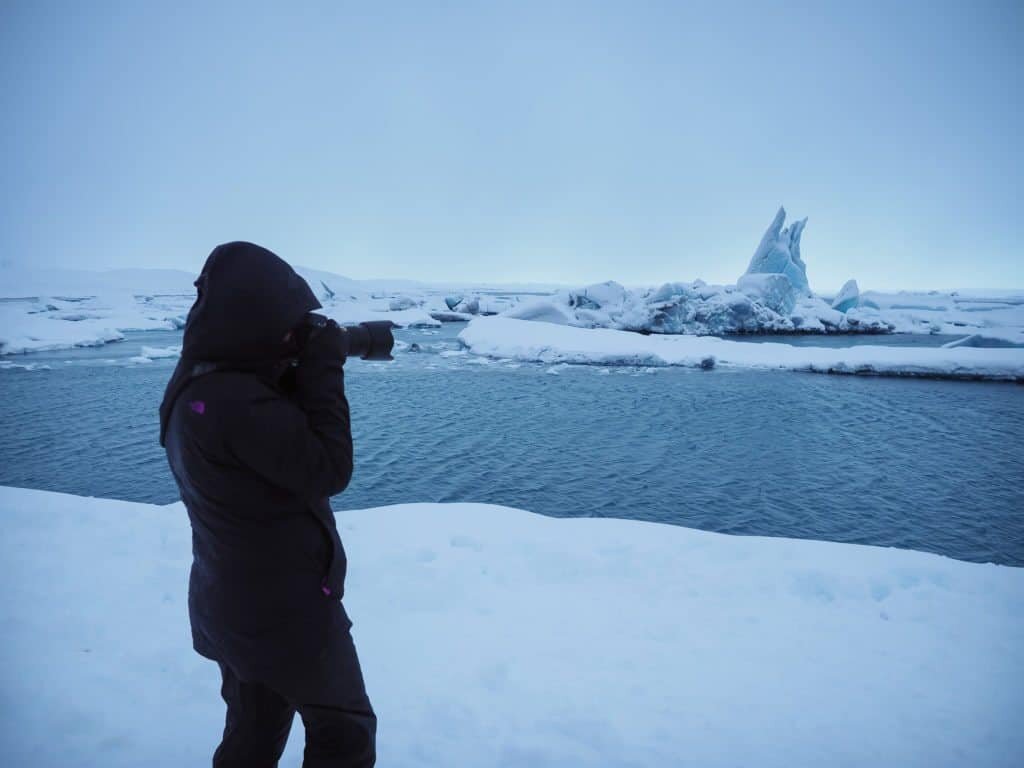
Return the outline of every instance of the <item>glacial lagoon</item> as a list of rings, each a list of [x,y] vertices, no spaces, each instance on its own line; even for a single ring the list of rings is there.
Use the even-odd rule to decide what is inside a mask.
[[[394,363],[349,362],[345,368],[356,450],[356,469],[350,489],[333,500],[338,510],[398,503],[473,501],[509,505],[552,516],[618,517],[657,521],[727,533],[819,539],[925,550],[965,560],[1024,566],[1024,387],[1015,384],[821,375],[785,372],[548,365],[485,359],[464,352],[456,341],[461,322],[438,328],[397,330],[400,343]],[[163,504],[177,501],[177,491],[158,442],[157,408],[174,359],[139,360],[141,348],[180,345],[180,331],[127,332],[125,341],[97,347],[5,357],[0,373],[0,484]],[[941,337],[867,337],[863,343],[942,343]],[[859,343],[852,337],[815,337],[816,344]]]

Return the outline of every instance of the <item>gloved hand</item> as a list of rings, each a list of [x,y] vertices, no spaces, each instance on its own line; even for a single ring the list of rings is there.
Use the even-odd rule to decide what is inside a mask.
[[[309,326],[308,334],[299,352],[300,366],[305,361],[317,358],[340,358],[343,362],[348,353],[348,344],[347,331],[332,319],[327,319],[323,324]]]
[[[313,327],[298,356],[298,364],[295,370],[296,396],[304,409],[334,406],[340,399],[344,401],[343,367],[348,351],[347,331],[332,320],[327,320],[324,324]]]

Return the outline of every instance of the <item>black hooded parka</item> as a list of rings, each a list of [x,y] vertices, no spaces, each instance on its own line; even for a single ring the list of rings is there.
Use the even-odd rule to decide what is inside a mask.
[[[363,686],[356,658],[335,658],[351,645],[349,621],[341,604],[347,563],[328,498],[346,488],[352,474],[353,456],[348,403],[344,394],[343,369],[347,347],[344,330],[332,325],[299,350],[287,337],[319,303],[304,280],[272,252],[247,242],[222,244],[211,253],[196,283],[198,297],[187,318],[180,358],[160,406],[161,438],[193,530],[193,562],[189,586],[189,610],[194,646],[199,653],[230,668],[239,679],[257,681],[295,702],[324,699],[326,685]]]

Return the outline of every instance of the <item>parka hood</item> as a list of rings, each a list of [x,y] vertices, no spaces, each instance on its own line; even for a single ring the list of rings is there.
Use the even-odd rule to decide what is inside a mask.
[[[160,442],[163,446],[168,420],[176,399],[192,377],[198,363],[208,363],[257,371],[262,364],[268,367],[294,353],[294,349],[284,341],[285,335],[299,324],[305,315],[321,306],[307,283],[289,264],[267,249],[252,243],[239,241],[219,245],[210,254],[195,284],[198,296],[186,319],[181,357],[168,383],[160,409]]]
[[[200,361],[248,363],[278,358],[286,352],[282,337],[300,322],[307,313],[322,307],[306,282],[290,265],[269,250],[248,242],[232,242],[218,246],[212,251],[195,283],[199,295],[188,316],[184,332],[182,357]]]

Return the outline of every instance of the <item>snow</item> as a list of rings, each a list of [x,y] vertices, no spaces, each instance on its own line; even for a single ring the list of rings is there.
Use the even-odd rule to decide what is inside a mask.
[[[664,334],[723,335],[747,333],[903,333],[975,336],[974,346],[1004,343],[1024,345],[1024,290],[957,292],[859,292],[853,279],[834,297],[807,292],[792,283],[806,281],[806,271],[800,253],[800,240],[805,220],[783,228],[785,212],[780,210],[751,261],[751,270],[734,285],[712,285],[700,280],[630,288],[613,281],[557,290],[550,286],[430,285],[407,280],[363,281],[297,266],[324,306],[324,313],[344,324],[386,319],[401,327],[437,328],[442,322],[465,322],[482,315],[501,314],[505,317],[586,328],[604,328]],[[181,329],[195,297],[192,274],[184,271],[132,269],[106,272],[5,270],[0,285],[0,355],[100,345],[123,340],[125,331]]]
[[[5,272],[0,297],[0,355],[94,346],[124,340],[124,331],[182,329],[195,296],[194,275],[182,271],[137,269],[97,272],[74,270],[25,270]],[[357,281],[327,272],[296,267],[325,307],[322,312],[342,323],[351,324],[371,320],[389,320],[399,327],[438,327],[442,321],[467,320],[478,314],[492,314],[511,308],[519,296],[492,288],[487,296],[478,291],[468,293],[456,312],[449,311],[443,300],[451,287],[428,287],[412,281],[395,280],[390,290],[379,281]]]
[[[583,767],[699,765],[920,767],[1017,765],[1024,746],[1019,719],[1024,697],[1024,569],[967,563],[913,551],[785,539],[729,536],[652,523],[604,519],[559,519],[483,504],[411,504],[337,514],[350,562],[346,603],[372,700],[379,718],[379,766],[390,768],[432,766]],[[2,648],[0,655],[0,765],[59,766],[133,768],[208,764],[224,721],[216,666],[191,652],[186,603],[191,534],[182,505],[156,506],[0,487],[4,534],[0,541]],[[297,766],[301,759],[302,729],[296,722],[282,766]]]
[[[474,319],[459,335],[460,341],[473,353],[486,356],[547,363],[582,363],[611,365],[712,367],[717,364],[721,366],[835,373],[1024,381],[1024,348],[976,348],[961,346],[951,348],[905,347],[865,345],[843,348],[795,346],[778,343],[756,343],[686,335],[672,336],[645,335],[607,329],[586,329],[498,317]]]

